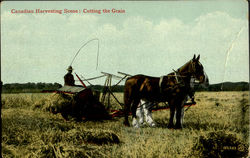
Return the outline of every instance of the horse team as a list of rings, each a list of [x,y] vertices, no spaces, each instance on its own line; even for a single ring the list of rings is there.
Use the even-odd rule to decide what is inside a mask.
[[[168,102],[170,109],[170,117],[168,125],[168,128],[173,128],[178,129],[182,128],[182,125],[184,113],[184,104],[187,98],[192,92],[192,86],[195,79],[197,82],[206,88],[209,84],[208,78],[201,63],[199,62],[200,56],[199,54],[197,58],[195,54],[192,59],[175,71],[165,76],[159,77],[153,77],[142,75],[136,75],[128,78],[125,83],[124,98],[124,118],[125,116],[124,124],[129,127],[130,125],[128,118],[130,110],[132,113],[132,125],[135,127],[140,127],[144,122],[144,117],[145,115],[145,120],[151,127],[155,126],[155,122],[153,121],[151,111],[148,109],[155,103],[164,102]],[[176,116],[176,122],[174,126],[174,116]],[[136,120],[137,115],[140,121]]]

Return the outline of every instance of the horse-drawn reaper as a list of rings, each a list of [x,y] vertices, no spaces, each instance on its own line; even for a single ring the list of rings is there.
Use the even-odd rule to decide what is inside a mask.
[[[138,123],[136,119],[136,113],[138,106],[143,101],[147,106],[155,102],[168,102],[170,109],[170,117],[169,121],[168,128],[175,128],[177,129],[182,128],[182,120],[184,113],[183,109],[185,101],[187,97],[191,92],[191,88],[190,83],[193,77],[200,82],[198,83],[204,86],[208,86],[209,82],[208,83],[208,78],[201,63],[199,61],[200,55],[196,58],[195,54],[192,59],[175,71],[165,76],[159,77],[160,78],[141,75],[136,75],[128,78],[125,83],[124,98],[124,111],[125,119],[124,123],[126,126],[130,126],[128,118],[131,109],[133,121],[133,126],[138,127]],[[150,112],[148,120],[152,127],[154,124],[152,119],[150,116]],[[176,122],[175,127],[173,122],[175,113],[176,113]]]

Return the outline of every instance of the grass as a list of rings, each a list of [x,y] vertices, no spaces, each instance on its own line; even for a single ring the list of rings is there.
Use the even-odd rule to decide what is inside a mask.
[[[55,115],[49,112],[46,107],[50,104],[54,103],[52,94],[2,94],[2,102],[3,106],[2,111],[2,147],[2,153],[3,157],[99,157],[150,157],[206,157],[207,154],[211,157],[222,157],[224,153],[236,152],[236,155],[243,154],[246,158],[248,151],[249,141],[249,92],[197,92],[195,95],[197,104],[191,107],[185,113],[183,130],[177,130],[167,129],[169,114],[169,110],[155,111],[153,117],[157,124],[156,128],[145,127],[138,129],[122,126],[123,118],[115,118],[111,120],[81,122],[69,121],[65,121],[59,113]],[[111,109],[118,109],[121,107],[112,98],[111,103]],[[115,93],[120,102],[123,102],[122,93]],[[209,147],[207,144],[213,144]],[[239,145],[244,148],[238,148]]]

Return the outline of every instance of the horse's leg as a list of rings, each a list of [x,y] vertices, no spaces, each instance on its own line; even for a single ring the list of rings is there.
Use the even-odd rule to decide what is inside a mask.
[[[173,101],[171,101],[169,102],[170,110],[170,117],[168,125],[168,128],[174,128],[174,124],[173,121],[175,113],[175,106]]]
[[[138,99],[134,100],[134,101],[131,108],[132,116],[132,125],[137,128],[139,128],[139,124],[136,118],[136,112],[138,105],[140,101],[140,99]]]
[[[139,119],[139,125],[141,126],[144,122],[144,116],[143,105],[145,102],[141,100],[136,111],[136,115]]]
[[[182,101],[182,102],[177,105],[176,119],[176,123],[175,128],[177,129],[181,129],[182,127],[183,120],[184,114],[184,102],[185,100]]]
[[[149,110],[150,107],[154,105],[151,105],[154,103],[148,102],[145,104],[144,104],[143,108],[146,120],[147,123],[152,127],[154,127],[156,125],[152,118],[152,111]]]

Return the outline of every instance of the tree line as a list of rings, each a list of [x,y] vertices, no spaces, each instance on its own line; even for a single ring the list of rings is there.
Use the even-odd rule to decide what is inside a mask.
[[[2,93],[38,93],[44,91],[53,91],[62,87],[62,85],[58,83],[40,83],[42,82],[37,83],[33,83],[27,82],[29,83],[18,83],[4,84],[2,87]]]
[[[199,85],[196,89],[196,91],[249,91],[250,87],[249,88],[249,83],[247,82],[222,82],[224,83],[212,84],[207,87],[209,88],[204,88],[200,86]]]
[[[42,82],[36,83],[32,83],[28,82],[30,83],[22,83],[24,84],[18,83],[4,84],[2,87],[2,92],[5,93],[35,93],[46,92],[55,91],[60,88],[62,87],[62,85],[58,83],[40,83]],[[212,84],[207,87],[209,88],[204,88],[200,86],[195,87],[195,90],[198,91],[248,91],[249,89],[249,83],[247,82],[223,82],[225,83]],[[111,91],[114,92],[123,92],[124,90],[124,85],[116,85],[118,86],[114,86],[110,87]],[[95,90],[102,91],[105,87],[101,85],[94,85],[92,86],[87,86],[90,88]]]

